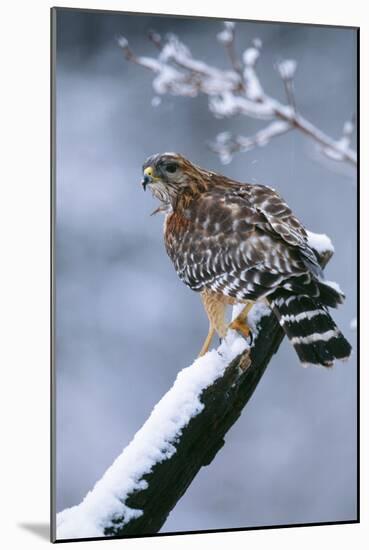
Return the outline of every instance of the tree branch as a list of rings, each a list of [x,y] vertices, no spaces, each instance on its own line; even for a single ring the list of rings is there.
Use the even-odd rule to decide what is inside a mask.
[[[57,540],[94,537],[115,536],[123,537],[157,533],[164,524],[169,514],[183,495],[201,467],[209,465],[224,444],[226,434],[239,417],[255,390],[272,357],[277,351],[284,335],[275,315],[264,304],[256,304],[248,318],[254,337],[252,345],[247,345],[245,341],[231,332],[219,348],[210,352],[179,373],[173,386],[155,407],[150,417],[121,454],[80,504],[57,514]],[[315,250],[322,267],[326,265],[333,253],[333,248],[327,236],[309,234],[309,242]]]
[[[277,69],[286,91],[287,106],[264,92],[256,70],[256,65],[261,53],[262,42],[256,38],[250,47],[244,51],[241,62],[237,57],[235,46],[235,23],[225,21],[224,28],[217,36],[218,41],[224,46],[231,64],[231,70],[221,70],[200,60],[194,59],[188,47],[172,34],[168,34],[164,40],[158,33],[151,31],[149,37],[159,51],[158,59],[134,55],[125,38],[120,38],[118,42],[126,59],[151,70],[155,75],[153,82],[154,89],[158,95],[167,94],[195,97],[201,92],[209,97],[209,108],[215,117],[222,118],[240,115],[260,119],[270,120],[281,124],[269,125],[253,137],[235,136],[229,135],[229,139],[223,142],[219,134],[210,149],[218,153],[223,163],[230,162],[235,153],[248,151],[253,147],[259,145],[258,134],[268,133],[268,141],[290,130],[298,130],[317,143],[323,155],[337,161],[344,161],[354,166],[357,166],[357,154],[350,146],[354,128],[353,121],[345,122],[342,136],[336,140],[330,137],[298,113],[294,93],[294,76],[297,66],[295,60],[285,60],[277,63]],[[272,127],[281,131],[269,131]]]

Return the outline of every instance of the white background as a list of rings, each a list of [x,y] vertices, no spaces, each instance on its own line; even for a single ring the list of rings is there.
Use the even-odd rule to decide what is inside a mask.
[[[49,9],[53,4],[47,0],[40,0],[36,3],[20,1],[2,7],[0,36],[1,68],[1,131],[2,137],[0,214],[1,234],[1,346],[1,449],[1,545],[7,548],[37,548],[48,543],[46,537],[36,533],[45,533],[49,517],[49,203]],[[162,0],[154,2],[132,1],[70,1],[67,6],[225,17],[354,25],[361,25],[361,91],[362,151],[366,152],[368,140],[368,59],[368,16],[358,0],[343,5],[312,0],[302,3],[291,1],[244,3],[228,0],[227,5],[189,0],[180,4]],[[358,525],[287,529],[221,534],[78,543],[103,546],[123,545],[127,548],[183,548],[190,543],[194,547],[221,547],[227,544],[240,549],[247,545],[255,549],[273,545],[273,548],[305,548],[331,546],[365,548],[364,537],[369,535],[369,487],[366,463],[368,459],[368,397],[369,378],[366,366],[367,345],[364,340],[361,347],[362,489],[362,523]],[[362,264],[362,324],[364,333],[368,319],[364,304],[368,304],[365,283],[368,279],[367,256],[364,252],[368,225],[367,208],[369,179],[367,158],[364,153],[361,160]]]

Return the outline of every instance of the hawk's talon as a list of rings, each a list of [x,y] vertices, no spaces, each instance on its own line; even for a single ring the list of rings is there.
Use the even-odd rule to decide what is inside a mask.
[[[238,332],[244,336],[246,338],[248,337],[250,333],[250,329],[246,323],[236,318],[235,320],[230,323],[229,328]]]
[[[251,348],[252,345],[254,340],[253,333],[250,329],[249,338],[249,339],[248,343]]]
[[[250,346],[252,346],[251,345],[253,341],[253,337],[252,332],[246,322],[238,318],[235,319],[235,320],[230,323],[229,328],[236,331],[247,340]]]

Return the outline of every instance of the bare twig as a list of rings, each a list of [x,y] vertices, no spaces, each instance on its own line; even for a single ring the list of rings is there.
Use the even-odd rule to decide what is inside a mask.
[[[240,89],[244,90],[242,71],[242,66],[240,62],[237,57],[235,49],[235,22],[224,22],[224,29],[217,36],[219,42],[223,44],[229,57],[232,66],[235,72],[239,73],[240,79]]]
[[[293,109],[296,114],[296,103],[294,93],[294,87],[293,80],[297,65],[296,61],[291,59],[287,59],[282,61],[277,64],[277,69],[282,80],[284,84],[287,100],[289,104]]]
[[[162,46],[162,42],[160,34],[159,34],[153,30],[150,30],[148,33],[148,37],[151,42],[155,45],[157,49],[161,50]]]
[[[195,97],[201,92],[209,97],[209,108],[215,117],[224,118],[238,115],[274,121],[251,137],[235,136],[222,132],[211,145],[212,150],[218,153],[223,162],[229,162],[237,151],[245,152],[256,146],[265,144],[271,139],[283,134],[292,129],[300,131],[318,144],[322,153],[329,158],[356,166],[357,162],[356,152],[350,147],[354,126],[352,121],[345,122],[342,136],[336,140],[330,137],[306,119],[297,111],[293,80],[297,65],[294,60],[285,60],[277,63],[277,69],[285,88],[287,99],[286,105],[265,93],[256,70],[256,65],[261,53],[262,45],[260,39],[255,39],[250,47],[243,52],[242,63],[237,56],[235,46],[235,23],[225,21],[224,28],[217,36],[219,42],[223,44],[230,60],[232,70],[223,70],[196,59],[192,55],[188,47],[172,34],[167,35],[164,40],[157,32],[150,31],[149,38],[160,52],[157,58],[137,56],[132,52],[125,37],[118,40],[126,59],[150,70],[154,73],[153,86],[156,93],[160,95],[167,94]]]

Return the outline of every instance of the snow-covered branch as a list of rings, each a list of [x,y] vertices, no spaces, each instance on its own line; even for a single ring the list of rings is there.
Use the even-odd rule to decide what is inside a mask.
[[[272,357],[278,349],[284,334],[274,314],[264,303],[255,304],[247,319],[253,334],[253,342],[249,344],[231,330],[217,350],[212,350],[178,373],[175,383],[154,408],[150,416],[128,445],[86,496],[82,502],[57,514],[56,540],[113,536],[123,537],[157,533],[164,524],[169,514],[202,467],[210,464],[217,453],[224,444],[226,434],[239,417],[255,390]],[[326,265],[333,253],[333,247],[327,236],[309,233],[309,242],[316,252],[322,266]]]
[[[149,37],[159,51],[157,57],[136,56],[130,48],[127,40],[123,36],[117,41],[126,59],[150,70],[154,73],[153,84],[154,91],[159,95],[167,94],[194,97],[202,93],[208,96],[209,109],[217,119],[238,115],[271,121],[268,125],[253,136],[233,136],[227,132],[222,132],[211,145],[212,150],[218,153],[223,163],[230,162],[235,152],[245,152],[259,145],[264,145],[274,138],[290,130],[298,130],[316,142],[324,155],[337,161],[345,161],[356,166],[357,156],[351,145],[354,126],[353,120],[344,122],[342,136],[335,140],[327,135],[301,115],[298,111],[294,91],[294,78],[297,67],[296,61],[291,59],[283,60],[276,65],[277,71],[283,83],[286,93],[287,104],[282,103],[269,95],[264,91],[257,72],[257,63],[261,55],[262,42],[258,39],[254,39],[250,47],[246,48],[239,60],[235,46],[235,22],[225,22],[223,30],[218,33],[217,38],[226,50],[231,66],[230,70],[220,69],[193,57],[189,48],[173,34],[169,34],[163,39],[157,32],[150,32]]]
[[[223,132],[217,135],[216,140],[209,144],[210,148],[220,156],[221,161],[225,164],[229,163],[236,152],[245,152],[250,150],[257,146],[261,147],[267,145],[272,138],[285,133],[291,130],[291,125],[286,122],[280,121],[273,121],[267,126],[260,130],[254,135],[249,137],[239,136],[235,136],[228,132]]]

